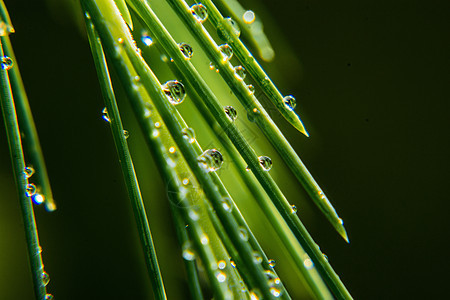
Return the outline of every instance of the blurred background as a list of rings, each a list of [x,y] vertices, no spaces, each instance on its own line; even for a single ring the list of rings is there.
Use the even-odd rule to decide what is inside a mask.
[[[274,62],[262,64],[283,94],[293,94],[297,99],[297,109],[312,137],[308,138],[292,129],[260,93],[261,99],[344,220],[351,243],[346,244],[316,209],[273,150],[264,141],[263,137],[242,113],[239,117],[258,151],[266,153],[274,160],[273,174],[291,202],[297,206],[299,215],[355,299],[441,298],[446,292],[446,279],[449,197],[446,192],[449,169],[449,71],[450,65],[449,2],[445,1],[258,1],[246,0],[241,3],[261,17],[276,54]],[[58,299],[152,299],[151,288],[146,273],[132,212],[128,200],[109,127],[101,118],[103,104],[89,47],[73,1],[44,1],[4,0],[16,30],[11,37],[39,134],[58,210],[49,214],[41,207],[34,207],[45,267],[51,278],[48,289]],[[165,189],[126,102],[120,103],[125,126],[131,133],[129,142],[146,204],[169,299],[185,299],[187,294],[180,252],[174,235]],[[0,125],[0,299],[34,299],[19,205],[14,184],[3,120]],[[298,282],[298,274],[290,274],[288,260],[284,264],[283,253],[276,253],[277,241],[266,230],[258,211],[244,211],[268,255],[277,261],[277,269],[296,299],[309,299]],[[177,26],[170,11],[155,0],[155,9],[167,28]],[[233,184],[225,167],[221,173],[226,183]],[[161,70],[168,67],[158,58],[154,65]],[[204,148],[211,143],[210,137],[199,138]],[[190,40],[189,36],[180,30],[179,39]]]

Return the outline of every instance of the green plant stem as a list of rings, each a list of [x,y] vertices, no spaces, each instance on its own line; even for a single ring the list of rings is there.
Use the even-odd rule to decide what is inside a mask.
[[[31,199],[27,196],[26,189],[27,181],[24,174],[25,164],[22,145],[20,135],[19,125],[16,116],[16,111],[8,73],[9,71],[2,67],[0,70],[0,93],[1,105],[9,146],[11,158],[15,181],[18,192],[24,225],[29,260],[30,262],[31,272],[35,295],[38,300],[44,300],[46,295],[46,288],[42,280],[43,266],[35,218]],[[2,45],[0,42],[0,57],[4,58],[4,53]]]
[[[189,28],[191,31],[220,72],[219,72],[236,95],[247,111],[249,118],[254,121],[279,153],[299,181],[303,186],[313,201],[319,208],[342,237],[348,242],[348,237],[342,222],[335,210],[325,195],[309,172],[292,147],[256,98],[249,91],[244,82],[235,76],[233,66],[228,62],[224,62],[217,45],[202,25],[196,21],[186,3],[182,0],[167,0]],[[226,29],[223,18],[220,29],[226,35],[230,35]],[[133,2],[138,0],[127,0]],[[255,59],[251,56],[250,60]]]
[[[162,278],[159,267],[150,229],[132,160],[130,155],[118,109],[110,79],[105,56],[103,52],[101,43],[89,18],[85,18],[88,35],[100,83],[101,88],[110,120],[111,128],[119,159],[135,217],[147,267],[152,284],[154,293],[157,299],[167,299]]]
[[[18,66],[8,34],[1,36],[1,42],[3,46],[5,55],[11,58],[14,62],[14,66],[9,72],[10,82],[16,108],[17,117],[22,133],[22,140],[25,154],[27,155],[32,165],[36,172],[33,176],[40,189],[40,192],[45,198],[44,204],[47,211],[54,211],[56,208],[44,159],[36,128],[31,111],[28,100]],[[2,16],[6,14],[6,15],[3,19],[10,20],[2,1],[1,2],[1,6]],[[11,28],[13,28],[11,24],[6,23]]]

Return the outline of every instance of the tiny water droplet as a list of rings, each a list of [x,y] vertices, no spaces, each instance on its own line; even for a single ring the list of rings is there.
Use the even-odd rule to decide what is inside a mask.
[[[156,127],[154,128],[160,128],[162,126],[161,123],[162,122],[155,122],[154,126]]]
[[[184,86],[182,83],[176,80],[172,80],[167,82],[162,86],[162,89],[171,104],[176,105],[182,103],[185,98],[186,94]]]
[[[288,95],[283,98],[283,102],[286,108],[290,110],[294,110],[296,106],[296,100],[292,95]]]
[[[274,268],[276,264],[275,260],[271,259],[268,260],[269,267]]]
[[[146,31],[143,31],[141,35],[141,39],[142,43],[146,46],[150,46],[154,43],[153,40]]]
[[[184,178],[182,181],[182,184],[186,186],[187,185],[191,182],[190,181],[188,178]]]
[[[250,299],[253,300],[258,300],[262,299],[262,297],[261,292],[257,289],[252,289],[250,292]]]
[[[234,75],[237,79],[242,81],[244,80],[246,76],[246,72],[244,67],[242,66],[238,66],[234,67]]]
[[[50,280],[50,276],[44,271],[43,270],[42,277],[42,281],[45,286],[47,286]]]
[[[197,22],[202,23],[207,20],[208,15],[206,7],[202,4],[200,3],[192,6],[191,6],[190,10]]]
[[[232,260],[230,260],[230,265],[234,268],[236,268],[236,263]]]
[[[253,11],[249,10],[245,11],[242,18],[243,18],[243,20],[246,24],[250,24],[254,22],[255,20],[255,13]]]
[[[184,243],[182,247],[182,256],[185,260],[189,261],[193,261],[194,260],[196,256],[192,248],[191,242],[189,241],[188,241]]]
[[[262,258],[261,254],[257,251],[253,251],[253,259],[256,264],[258,264],[262,263]]]
[[[45,296],[45,300],[53,300],[54,298],[55,297],[51,294],[46,294]]]
[[[127,130],[123,130],[123,134],[126,140],[127,139],[129,138],[129,132]]]
[[[40,205],[41,204],[45,201],[45,197],[41,194],[39,193],[35,193],[35,194],[31,196],[32,200],[36,205]]]
[[[218,281],[222,283],[223,282],[225,282],[226,278],[226,274],[220,271],[216,273],[216,277]]]
[[[275,297],[280,297],[282,293],[281,281],[279,277],[271,270],[267,270],[263,273],[265,273],[267,279],[268,285],[270,289],[271,294]]]
[[[235,36],[239,37],[241,33],[241,31],[237,22],[235,22],[232,18],[228,17],[224,19],[226,26],[230,30],[231,34],[235,35]]]
[[[85,16],[87,19],[91,19],[91,17],[89,13],[87,12],[85,12]]]
[[[34,168],[32,166],[28,166],[24,168],[24,174],[26,179],[30,178],[35,172]]]
[[[182,129],[183,138],[185,139],[191,144],[195,142],[195,134],[194,129],[187,127]]]
[[[219,170],[223,163],[223,157],[221,153],[216,149],[209,149],[205,151],[197,159],[201,167],[208,171],[214,171]]]
[[[222,203],[222,207],[223,207],[225,211],[230,212],[231,212],[233,208],[233,204],[231,198],[227,197],[224,197],[221,199]]]
[[[199,219],[199,215],[195,210],[191,209],[192,210],[189,210],[188,214],[190,219],[194,221],[198,221]]]
[[[118,43],[121,44],[124,42],[123,38],[118,38]]]
[[[233,106],[225,106],[224,109],[225,112],[228,117],[231,121],[235,121],[237,118],[237,112]]]
[[[14,64],[12,59],[11,58],[7,56],[3,56],[1,59],[1,65],[2,69],[6,70],[10,70],[13,66],[13,64]]]
[[[295,205],[291,205],[291,213],[293,214],[297,212],[297,207]]]
[[[155,129],[152,131],[152,137],[155,138],[159,137],[160,133],[159,130]]]
[[[233,55],[233,51],[231,47],[227,44],[224,44],[219,46],[219,49],[222,55],[223,59],[224,63],[225,62],[229,61],[232,57]]]
[[[203,245],[207,245],[209,243],[209,239],[207,235],[205,234],[203,234],[200,240],[201,244]]]
[[[179,43],[181,44],[178,44],[180,50],[186,59],[188,59],[192,58],[193,54],[193,50],[191,46],[189,44],[183,43]]]
[[[270,171],[272,167],[272,161],[269,157],[265,156],[258,156],[259,162],[264,171]]]
[[[105,121],[109,122],[111,121],[109,117],[108,112],[106,107],[104,107],[102,111],[102,117]]]
[[[245,170],[248,172],[252,171],[251,170],[251,169],[248,165]]]
[[[224,260],[220,260],[217,264],[219,269],[222,270],[226,268],[226,262]]]
[[[238,230],[238,234],[240,238],[244,241],[248,241],[248,234],[247,229],[243,227],[239,227]]]
[[[255,92],[255,87],[251,84],[250,83],[247,87],[248,90],[250,95],[253,95]]]
[[[36,192],[36,186],[33,184],[27,184],[26,187],[26,196],[29,197],[33,196]]]
[[[328,261],[328,256],[324,253],[322,253],[322,254],[326,261]]]
[[[342,218],[338,218],[338,222],[342,225],[344,224],[344,222]]]
[[[303,263],[306,269],[308,269],[308,270],[313,268],[314,266],[314,265],[313,261],[309,258],[308,258],[306,259],[305,259]]]

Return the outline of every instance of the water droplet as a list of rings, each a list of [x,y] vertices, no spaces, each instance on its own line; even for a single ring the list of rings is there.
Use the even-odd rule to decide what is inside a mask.
[[[154,43],[153,40],[146,31],[143,31],[141,35],[141,39],[142,43],[146,46],[150,46]]]
[[[260,291],[257,289],[252,289],[250,292],[250,299],[253,300],[258,300],[262,299],[262,295]]]
[[[225,62],[229,61],[232,57],[233,55],[233,51],[231,47],[227,44],[224,44],[219,46],[219,49],[222,55],[223,59],[224,63]]]
[[[201,4],[196,4],[190,7],[191,12],[197,21],[197,22],[202,23],[207,20],[208,15],[206,7],[203,4],[199,3]]]
[[[269,171],[272,167],[272,161],[269,157],[265,156],[258,156],[259,162],[262,167],[264,171]]]
[[[187,185],[191,182],[190,181],[188,178],[184,178],[182,181],[182,184],[186,186]]]
[[[185,98],[186,94],[185,89],[183,84],[176,80],[172,80],[167,82],[162,86],[162,89],[171,104],[176,105],[182,103]]]
[[[230,260],[230,265],[234,268],[236,268],[236,263],[232,260]]]
[[[293,214],[297,212],[297,207],[295,205],[291,205],[291,213]]]
[[[1,65],[2,69],[6,70],[10,70],[13,66],[13,64],[14,64],[12,59],[11,58],[7,56],[3,56],[1,59]]]
[[[282,292],[282,290],[276,287],[271,287],[270,290],[271,294],[275,297],[277,298],[281,296]]]
[[[229,17],[224,19],[226,25],[224,26],[228,27],[228,29],[230,32],[232,34],[238,37],[239,37],[241,32],[239,27],[238,23],[233,20],[233,19]]]
[[[220,260],[217,264],[219,269],[222,270],[226,268],[226,262],[224,260]]]
[[[45,296],[45,300],[53,300],[54,298],[55,297],[51,294],[46,294]]]
[[[244,241],[248,241],[248,234],[247,229],[243,227],[239,227],[238,230],[238,234],[240,238]]]
[[[42,274],[42,281],[45,286],[47,286],[50,280],[50,276],[44,271]]]
[[[123,134],[126,140],[127,139],[129,138],[129,132],[127,130],[123,130]]]
[[[286,108],[290,110],[294,110],[296,106],[296,100],[292,95],[288,95],[283,98],[283,102]]]
[[[26,196],[29,197],[33,196],[36,192],[36,186],[33,184],[27,184],[26,187]]]
[[[187,241],[183,244],[182,249],[182,255],[185,260],[192,261],[195,259],[195,253],[192,248],[191,242],[189,241]]]
[[[260,115],[260,111],[256,107],[254,108],[250,111],[247,113],[247,117],[250,122],[255,122],[255,118]]]
[[[155,138],[159,137],[160,133],[159,130],[155,129],[152,131],[152,137]]]
[[[220,271],[216,273],[216,277],[218,281],[222,283],[223,282],[225,282],[226,278],[226,274],[222,272],[220,272]]]
[[[253,259],[256,264],[261,264],[262,262],[262,258],[261,254],[257,251],[253,251]]]
[[[172,147],[169,148],[169,153],[174,154],[176,152],[176,148],[172,146]]]
[[[243,66],[237,66],[235,67],[234,68],[234,75],[237,79],[242,81],[244,80],[246,76],[246,72]]]
[[[201,244],[203,245],[207,245],[209,243],[209,239],[207,235],[205,234],[203,234],[200,240]]]
[[[233,208],[233,204],[231,198],[227,197],[224,197],[221,199],[222,203],[222,207],[223,207],[225,211],[230,212],[231,212]]]
[[[124,41],[123,38],[118,38],[118,42],[119,44],[123,44]]]
[[[250,24],[254,22],[255,20],[255,13],[253,11],[249,10],[245,11],[242,18],[243,18],[243,20],[246,24]]]
[[[14,28],[10,25],[9,25],[2,21],[0,21],[0,36],[6,36],[10,34],[15,32]]]
[[[342,225],[344,224],[344,222],[342,218],[338,218],[338,222]]]
[[[102,117],[105,121],[110,122],[110,120],[107,109],[105,106],[102,111]]]
[[[35,193],[35,194],[31,196],[32,200],[36,205],[40,205],[41,204],[45,201],[45,197],[41,194],[39,193]]]
[[[250,95],[253,95],[255,92],[255,87],[251,84],[250,83],[247,87],[248,90]]]
[[[251,170],[251,169],[248,165],[246,168],[247,173],[248,172],[252,171]]]
[[[198,161],[201,167],[208,171],[214,171],[219,170],[223,163],[223,157],[221,153],[218,150],[214,149],[209,149],[205,151],[204,151],[201,156],[198,157]]]
[[[35,172],[34,168],[32,166],[28,166],[24,168],[24,174],[26,179],[30,178]]]
[[[85,12],[85,16],[87,19],[91,19],[91,17],[89,13],[87,12]]]
[[[180,50],[186,59],[190,59],[193,55],[193,51],[192,47],[188,44],[184,43],[179,43],[181,44],[178,44]]]
[[[197,212],[195,210],[191,209],[192,210],[189,210],[188,214],[190,219],[194,221],[198,221],[199,220],[199,216]]]
[[[276,264],[275,260],[271,259],[269,259],[268,262],[270,268],[274,268]]]
[[[306,269],[311,269],[315,266],[314,265],[313,261],[309,258],[308,258],[306,259],[305,259],[303,263]]]
[[[322,254],[326,261],[328,261],[328,256],[324,253],[322,253]]]
[[[194,129],[187,127],[182,129],[183,138],[185,139],[191,144],[195,142],[195,134]]]
[[[224,109],[225,112],[228,117],[231,121],[235,121],[237,118],[237,112],[234,107],[230,106],[225,106]]]

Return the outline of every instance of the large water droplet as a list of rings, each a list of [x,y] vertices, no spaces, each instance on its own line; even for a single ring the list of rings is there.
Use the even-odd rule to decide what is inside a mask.
[[[42,281],[45,286],[47,286],[50,280],[50,276],[44,271],[42,274]]]
[[[219,46],[219,49],[222,55],[223,59],[224,62],[228,61],[232,58],[233,54],[233,51],[231,47],[227,44],[224,44]]]
[[[12,59],[11,58],[7,56],[3,56],[1,59],[1,65],[2,69],[6,70],[10,70],[13,66],[13,64],[14,64]]]
[[[197,159],[199,163],[205,170],[210,171],[214,171],[219,170],[223,163],[223,157],[221,153],[217,150],[215,149],[207,149],[209,150],[204,151],[200,157],[199,155],[198,159]]]
[[[225,106],[224,109],[225,112],[228,117],[231,121],[235,121],[237,118],[237,112],[233,106]]]
[[[246,24],[250,24],[254,22],[255,20],[255,13],[253,11],[249,10],[245,11],[242,18],[243,18],[243,20]]]
[[[286,108],[290,110],[294,110],[296,106],[296,100],[292,95],[288,95],[283,98],[283,102]]]
[[[192,47],[188,44],[184,43],[179,43],[181,44],[178,44],[180,50],[186,59],[190,59],[193,55],[193,51]]]
[[[264,171],[269,171],[272,167],[272,161],[269,157],[265,156],[258,156],[259,162]]]
[[[216,274],[216,277],[217,279],[220,283],[225,282],[226,278],[226,274],[220,271],[219,270]]]
[[[38,205],[42,204],[45,200],[45,199],[44,195],[43,195],[39,193],[35,193],[35,194],[31,196],[33,202],[37,205]]]
[[[230,30],[231,34],[232,34],[238,37],[240,36],[241,31],[237,22],[232,19],[232,18],[229,17],[224,19],[226,26]]]
[[[182,131],[183,138],[185,139],[191,144],[195,142],[195,134],[194,129],[187,127],[185,128],[183,128]]]
[[[106,107],[104,107],[102,111],[102,117],[105,121],[109,122],[111,121],[109,117],[108,112]]]
[[[195,259],[195,253],[192,248],[191,242],[189,241],[188,241],[184,243],[182,247],[182,255],[185,260],[192,261]]]
[[[143,31],[141,35],[141,39],[142,43],[146,46],[150,46],[154,43],[153,40],[146,31]]]
[[[34,168],[32,166],[28,166],[24,168],[24,175],[26,179],[30,178],[35,172]]]
[[[224,197],[221,199],[222,203],[222,207],[223,207],[225,211],[230,212],[231,212],[233,208],[233,204],[231,198],[227,197]]]
[[[36,194],[36,187],[35,185],[31,183],[32,184],[27,184],[26,187],[26,196],[29,197],[34,196],[32,195]]]
[[[241,226],[241,227],[238,228],[238,234],[240,238],[244,241],[248,241],[248,234],[247,229]]]
[[[45,296],[45,300],[53,300],[54,298],[55,297],[51,294],[46,294]]]
[[[194,5],[190,7],[191,12],[197,21],[197,22],[202,23],[207,19],[208,15],[206,7],[203,4],[199,3]]]
[[[176,80],[172,80],[167,82],[162,86],[162,89],[167,97],[170,103],[174,105],[178,105],[178,104],[182,103],[185,98],[186,94],[185,89],[183,84]]]
[[[237,79],[242,81],[243,80],[244,80],[246,76],[246,72],[243,66],[238,66],[234,67],[234,75]]]

